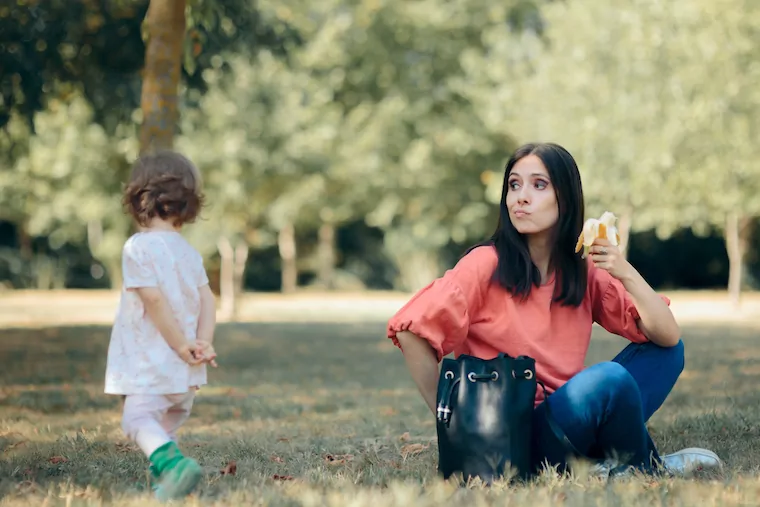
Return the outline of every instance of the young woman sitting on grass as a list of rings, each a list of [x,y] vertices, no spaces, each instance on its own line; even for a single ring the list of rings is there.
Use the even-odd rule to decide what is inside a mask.
[[[527,354],[536,360],[536,377],[545,384],[554,419],[580,455],[598,460],[597,471],[608,476],[636,470],[688,476],[698,469],[722,467],[720,459],[711,451],[693,448],[660,457],[645,424],[670,393],[684,367],[684,346],[667,298],[659,296],[608,240],[596,239],[587,260],[574,250],[584,222],[584,202],[580,174],[574,159],[564,148],[551,143],[522,145],[512,156],[505,169],[498,227],[490,240],[471,249],[452,269],[420,291],[388,321],[387,334],[402,351],[412,377],[431,411],[435,413],[439,361],[451,352],[490,359],[502,352],[514,357]],[[564,470],[568,463],[567,448],[547,423],[542,389],[537,389],[533,419],[532,460],[535,474],[545,463]],[[583,369],[594,323],[631,342],[613,360]],[[616,462],[614,456],[626,457]]]

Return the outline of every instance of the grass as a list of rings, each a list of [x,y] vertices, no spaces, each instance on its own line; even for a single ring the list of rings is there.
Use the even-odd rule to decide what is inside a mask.
[[[199,492],[187,500],[186,505],[362,506],[515,505],[549,506],[627,505],[755,505],[760,489],[757,471],[760,460],[760,342],[750,328],[685,327],[687,366],[672,395],[650,422],[651,433],[662,454],[692,445],[716,450],[728,467],[721,477],[653,481],[643,478],[607,484],[580,474],[561,480],[548,474],[527,487],[458,488],[437,478],[435,426],[409,376],[399,351],[384,336],[384,324],[251,323],[221,325],[216,338],[221,367],[210,372],[211,385],[200,392],[191,419],[180,433],[180,446],[202,463],[206,473]],[[147,460],[120,433],[120,399],[101,394],[109,328],[100,326],[0,330],[0,355],[5,359],[0,377],[0,506],[31,505],[153,505],[147,484]],[[588,364],[612,358],[626,342],[595,329]]]

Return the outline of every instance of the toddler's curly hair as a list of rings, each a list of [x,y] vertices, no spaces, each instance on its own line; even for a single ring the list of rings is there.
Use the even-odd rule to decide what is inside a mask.
[[[133,166],[129,181],[125,188],[122,201],[127,211],[139,225],[146,227],[155,216],[172,223],[175,227],[194,222],[204,204],[204,196],[202,192],[202,179],[199,171],[189,159],[178,153],[171,151],[161,151],[140,156]]]

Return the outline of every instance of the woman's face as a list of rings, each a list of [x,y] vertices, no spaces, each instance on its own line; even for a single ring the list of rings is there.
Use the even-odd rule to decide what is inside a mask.
[[[551,230],[558,220],[558,205],[555,191],[553,187],[547,170],[539,157],[535,155],[528,155],[519,160],[513,167],[508,177],[508,186],[506,204],[511,222],[517,231],[521,234],[534,234],[541,233]]]

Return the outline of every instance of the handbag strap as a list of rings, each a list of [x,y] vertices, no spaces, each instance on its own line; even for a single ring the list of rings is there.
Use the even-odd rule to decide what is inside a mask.
[[[460,377],[453,381],[446,378],[449,382],[445,389],[444,393],[437,406],[436,415],[437,420],[449,426],[451,419],[451,397],[454,389],[461,380]]]
[[[567,451],[577,456],[583,456],[572,443],[562,429],[557,423],[552,413],[549,401],[549,396],[543,383],[543,382],[537,380],[537,382],[543,390],[544,395],[545,415],[550,428],[556,437],[563,445]]]

